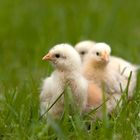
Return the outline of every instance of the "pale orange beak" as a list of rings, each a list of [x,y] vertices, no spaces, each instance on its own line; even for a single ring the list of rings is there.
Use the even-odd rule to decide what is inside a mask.
[[[103,53],[101,59],[105,61],[106,62],[110,61],[109,60],[109,56],[105,51],[104,55]]]
[[[45,61],[52,60],[52,55],[49,53],[45,55],[42,59],[43,60],[47,60]]]

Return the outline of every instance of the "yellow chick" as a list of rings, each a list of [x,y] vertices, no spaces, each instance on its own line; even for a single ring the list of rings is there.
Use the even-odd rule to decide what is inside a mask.
[[[95,43],[97,44],[92,47],[87,55],[83,64],[83,74],[86,78],[86,79],[90,81],[94,81],[99,87],[104,89],[106,93],[109,93],[114,96],[113,97],[109,97],[116,100],[118,100],[120,99],[122,94],[122,90],[124,91],[126,88],[128,81],[129,76],[131,71],[132,71],[132,75],[128,91],[128,95],[130,98],[133,94],[134,89],[136,84],[136,73],[137,75],[136,69],[137,71],[136,67],[125,61],[119,58],[115,57],[110,57],[111,50],[110,46],[105,43]],[[110,110],[112,110],[113,109],[115,105],[114,106],[110,105],[112,106]],[[113,101],[108,101],[111,102],[115,102]],[[115,103],[110,103],[113,104]]]
[[[119,57],[113,56],[109,56],[110,61],[109,59],[110,66],[111,65],[113,66],[115,70],[117,70],[120,75],[128,81],[128,79],[130,75],[131,71],[132,71],[131,83],[129,87],[129,96],[132,96],[133,94],[134,89],[135,89],[137,78],[137,71],[140,67],[137,65],[132,64],[129,62]],[[84,41],[82,41],[76,44],[75,47],[75,48],[80,55],[81,56],[81,60],[83,61],[84,64],[84,61],[86,57],[86,56],[92,47],[94,47],[96,43],[94,41],[86,40]]]

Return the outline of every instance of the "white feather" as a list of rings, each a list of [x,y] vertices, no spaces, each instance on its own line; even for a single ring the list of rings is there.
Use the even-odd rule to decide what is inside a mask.
[[[136,65],[134,65],[129,62],[124,60],[124,59],[112,56],[111,58],[110,56],[110,64],[109,62],[110,67],[111,67],[116,71],[118,71],[121,76],[122,80],[122,81],[119,82],[122,84],[123,88],[124,91],[125,89],[125,88],[128,82],[129,76],[130,78],[130,74],[132,71],[132,75],[130,80],[129,91],[129,97],[132,97],[136,84],[137,80],[137,73],[138,69]]]
[[[61,93],[63,93],[65,86],[65,81],[63,75],[64,74],[62,74],[56,70],[56,71],[53,72],[50,77],[48,77],[43,81],[42,90],[40,95],[41,109],[41,115],[43,115],[46,111],[54,102]],[[55,117],[57,117],[61,115],[63,111],[63,99],[60,99],[49,111],[49,113]]]

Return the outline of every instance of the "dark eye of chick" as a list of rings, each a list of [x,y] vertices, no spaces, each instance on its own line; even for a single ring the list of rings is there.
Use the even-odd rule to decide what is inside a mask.
[[[96,52],[96,55],[99,56],[101,54],[98,52]]]
[[[55,57],[58,58],[60,57],[60,54],[55,54]]]
[[[80,53],[83,55],[86,53],[83,51]]]

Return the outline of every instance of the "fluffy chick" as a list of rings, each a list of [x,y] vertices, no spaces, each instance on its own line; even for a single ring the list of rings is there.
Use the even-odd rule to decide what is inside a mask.
[[[111,58],[110,56],[111,50],[110,46],[104,43],[96,43],[89,52],[85,59],[85,61],[83,65],[83,73],[86,78],[91,81],[93,81],[98,84],[101,88],[104,87],[104,89],[106,92],[107,93],[111,93],[109,97],[111,99],[107,102],[107,106],[108,112],[111,112],[113,110],[117,103],[116,101],[120,100],[122,93],[120,86],[120,84],[124,92],[128,83],[128,80],[131,72],[132,70],[132,75],[128,91],[128,96],[131,97],[132,97],[134,89],[136,84],[136,80],[137,72],[138,67],[131,64],[120,58],[112,56]]]
[[[68,85],[71,89],[74,99],[79,107],[82,109],[80,110],[86,110],[87,106],[100,104],[102,101],[102,93],[100,89],[95,85],[93,84],[89,84],[87,80],[82,76],[81,69],[81,60],[79,55],[76,51],[71,45],[67,44],[60,44],[55,46],[50,50],[48,54],[43,57],[43,60],[50,61],[51,61],[55,68],[55,70],[50,77],[46,78],[44,81],[42,89],[40,96],[41,106],[41,112],[44,113],[44,112],[48,106],[48,105],[52,104],[57,97],[63,92],[65,85]],[[64,100],[63,98],[53,106],[49,112],[52,116],[58,116],[62,113],[63,109]],[[90,94],[91,95],[90,102],[88,97]],[[90,86],[94,85],[94,87]]]
[[[96,43],[94,41],[86,40],[84,41],[82,41],[76,44],[75,47],[76,50],[79,54],[81,58],[82,62],[83,62],[85,57],[89,51]]]
[[[130,72],[132,71],[133,75],[132,75],[130,84],[129,89],[129,96],[132,96],[132,93],[136,84],[136,69],[134,65],[134,67],[129,63],[119,58],[115,57],[110,57],[111,50],[110,46],[104,43],[95,43],[97,44],[93,47],[92,48],[86,58],[84,65],[84,73],[85,77],[89,80],[94,80],[100,87],[103,85],[105,85],[106,91],[108,93],[120,93],[121,95],[121,91],[120,84],[122,88],[124,91],[127,85],[129,76],[130,76]]]

